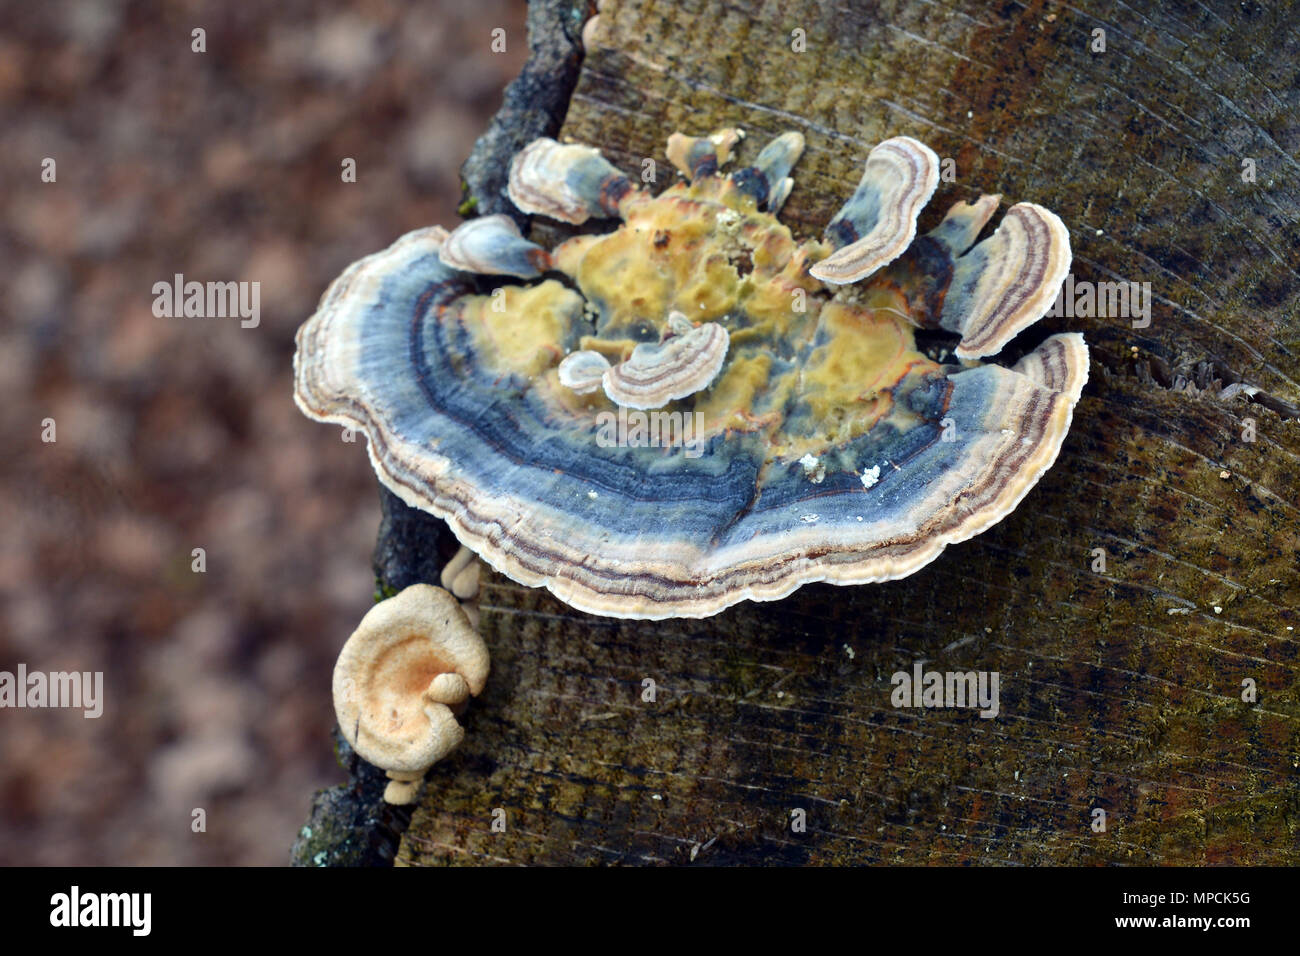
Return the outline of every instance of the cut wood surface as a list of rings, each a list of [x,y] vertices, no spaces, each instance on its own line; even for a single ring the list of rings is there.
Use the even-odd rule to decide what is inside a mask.
[[[1070,229],[1076,281],[1149,282],[1153,303],[1147,328],[1124,316],[1048,318],[1027,337],[1082,330],[1092,350],[1090,378],[1059,461],[1009,518],[903,581],[860,587],[807,586],[782,602],[740,605],[712,618],[649,623],[584,616],[544,593],[487,573],[480,603],[481,629],[493,655],[488,690],[470,707],[462,749],[434,769],[396,857],[400,864],[830,863],[1183,864],[1300,863],[1300,703],[1297,699],[1300,502],[1300,35],[1288,4],[988,4],[618,0],[601,6],[559,136],[599,146],[616,166],[635,175],[654,158],[662,187],[672,180],[663,152],[668,133],[743,126],[742,163],[778,132],[796,128],[808,139],[783,216],[797,237],[817,235],[856,185],[868,149],[887,137],[910,134],[956,164],[920,221],[928,230],[953,202],[989,192],[1053,209]],[[1001,706],[989,720],[970,709],[894,708],[892,674],[925,670],[997,672]],[[539,222],[532,235],[549,244],[567,233]]]

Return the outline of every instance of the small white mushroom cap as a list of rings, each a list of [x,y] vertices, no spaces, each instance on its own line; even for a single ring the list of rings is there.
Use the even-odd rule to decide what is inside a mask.
[[[735,146],[743,138],[743,132],[737,128],[720,129],[709,136],[693,137],[677,132],[672,133],[668,140],[666,154],[673,166],[689,179],[694,178],[699,169],[698,164],[702,161],[711,159],[715,170],[728,162]]]
[[[600,388],[604,374],[610,367],[609,361],[599,352],[588,350],[580,350],[569,354],[559,365],[557,371],[559,380],[561,384],[579,394],[589,394]]]
[[[959,359],[976,359],[998,353],[1015,335],[1041,318],[1052,305],[1069,270],[1072,257],[1068,231],[1061,219],[1049,210],[1029,202],[1013,204],[993,234],[957,259],[940,318],[940,326],[963,335],[954,352]]]
[[[670,337],[659,343],[643,343],[635,347],[628,359],[605,372],[603,382],[606,395],[620,406],[641,409],[658,409],[670,401],[686,397],[707,387],[720,371],[729,347],[729,332],[719,323],[708,322]]]
[[[441,586],[452,593],[459,601],[470,601],[477,597],[479,585],[480,567],[474,552],[462,545],[454,556],[444,567],[440,576]]]
[[[488,649],[451,593],[429,585],[417,584],[378,604],[366,614],[341,651],[333,674],[333,691],[336,714],[343,736],[362,758],[387,772],[397,782],[416,783],[416,787],[391,787],[394,796],[412,798],[424,771],[456,749],[464,735],[451,707],[481,693],[489,673]]]
[[[535,278],[551,267],[550,256],[545,249],[523,238],[517,225],[509,216],[497,214],[484,216],[464,222],[449,234],[439,251],[439,258],[447,266],[465,272],[488,275],[508,275],[524,278]]]
[[[480,580],[480,565],[476,558],[468,564],[453,580],[450,590],[459,601],[473,601],[478,595]]]
[[[674,310],[669,313],[667,324],[667,329],[663,337],[665,338],[671,335],[683,335],[692,331],[695,327],[687,317],[679,311]]]
[[[509,168],[507,188],[509,197],[516,207],[528,214],[537,214],[579,225],[592,217],[616,216],[620,199],[633,185],[593,147],[575,144],[562,144],[545,136],[533,141],[514,157]]]
[[[811,274],[824,282],[836,284],[855,282],[870,275],[902,254],[915,237],[917,217],[936,189],[939,180],[940,160],[929,147],[909,137],[901,136],[880,142],[868,155],[862,179],[854,194],[828,226],[827,233],[835,244],[843,246],[810,268]],[[841,244],[845,238],[853,240],[846,245]]]

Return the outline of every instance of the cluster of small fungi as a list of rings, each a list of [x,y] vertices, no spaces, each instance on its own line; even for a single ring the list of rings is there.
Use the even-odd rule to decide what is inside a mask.
[[[405,501],[446,520],[465,548],[522,585],[542,586],[581,611],[626,618],[704,617],[743,600],[777,600],[809,581],[858,584],[905,577],[1010,513],[1057,458],[1088,373],[1088,349],[1078,332],[1049,335],[1009,366],[986,361],[1047,312],[1070,265],[1069,233],[1056,215],[1030,202],[1011,205],[992,234],[977,241],[1000,205],[999,195],[956,202],[933,230],[918,236],[917,219],[939,183],[935,152],[908,136],[888,139],[870,150],[859,185],[819,238],[797,241],[777,218],[805,143],[797,131],[776,136],[746,166],[722,173],[743,136],[728,128],[707,136],[672,135],[666,153],[683,180],[654,196],[589,147],[540,138],[514,157],[508,191],[518,209],[572,223],[618,218],[611,231],[576,235],[549,251],[525,239],[509,216],[484,216],[454,229],[420,228],[345,270],[298,333],[294,396],[306,415],[362,430],[377,477]],[[653,416],[650,436],[631,428],[616,442],[596,440],[611,416]],[[462,555],[443,583],[461,594],[476,590],[477,563]],[[934,357],[917,347],[916,331],[952,338],[951,350]],[[698,424],[693,455],[679,441],[685,415]]]

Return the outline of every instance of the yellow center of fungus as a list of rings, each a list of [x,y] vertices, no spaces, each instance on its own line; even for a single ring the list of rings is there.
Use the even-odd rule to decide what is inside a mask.
[[[669,313],[678,310],[694,323],[718,322],[728,329],[731,344],[721,372],[709,387],[666,408],[703,414],[704,437],[730,432],[765,432],[771,458],[796,458],[859,437],[897,409],[888,391],[906,378],[938,367],[917,350],[904,296],[885,285],[868,285],[833,300],[806,268],[827,255],[830,249],[815,239],[798,245],[787,228],[724,177],[704,177],[692,184],[679,183],[657,197],[637,193],[623,204],[624,225],[610,234],[576,236],[553,253],[555,267],[570,276],[582,296],[551,279],[531,288],[504,286],[504,308],[481,296],[466,299],[466,322],[488,366],[527,377],[576,414],[614,410],[615,406],[600,390],[580,397],[560,384],[553,369],[571,349],[597,350],[615,364],[626,359],[638,343],[658,341],[666,332]],[[796,424],[785,414],[797,405],[807,409]],[[817,422],[817,434],[806,434],[807,422]]]

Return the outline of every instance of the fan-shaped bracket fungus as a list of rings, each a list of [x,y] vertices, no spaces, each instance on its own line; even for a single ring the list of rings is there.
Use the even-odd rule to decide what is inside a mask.
[[[463,545],[504,574],[593,613],[634,618],[710,615],[738,601],[778,599],[809,581],[855,584],[902,578],[1008,515],[1057,457],[1088,374],[1088,349],[1077,332],[1050,336],[1013,364],[982,363],[1046,313],[1071,262],[1067,228],[1051,211],[1031,203],[1012,204],[990,235],[978,241],[1001,204],[996,194],[954,204],[938,227],[918,235],[918,218],[938,184],[938,159],[926,145],[905,136],[888,139],[869,151],[860,183],[821,237],[797,240],[777,218],[805,142],[798,132],[783,133],[729,174],[721,169],[744,142],[738,129],[699,136],[673,135],[666,152],[683,179],[654,196],[587,146],[537,139],[511,162],[507,192],[519,209],[572,223],[617,219],[604,230],[575,236],[549,251],[527,242],[504,216],[471,221],[450,234],[436,227],[418,230],[344,271],[298,334],[295,399],[309,416],[362,429],[379,479],[410,504],[446,519]],[[918,348],[916,331],[951,339],[949,364]]]
[[[339,727],[347,741],[362,758],[387,772],[391,781],[383,797],[392,804],[412,803],[424,773],[458,746],[465,735],[456,718],[471,697],[482,692],[489,672],[488,649],[451,593],[429,585],[416,584],[377,604],[366,614],[341,651],[333,674],[333,696]]]

